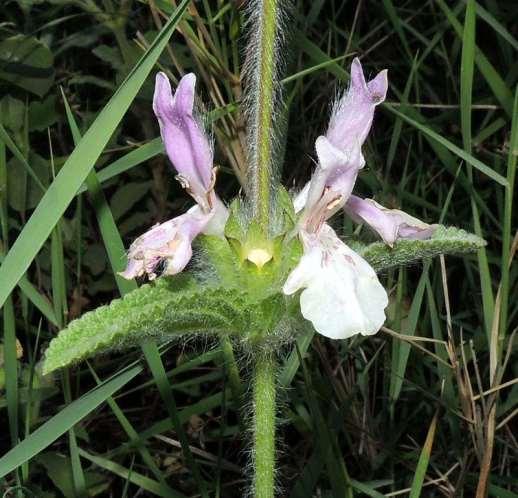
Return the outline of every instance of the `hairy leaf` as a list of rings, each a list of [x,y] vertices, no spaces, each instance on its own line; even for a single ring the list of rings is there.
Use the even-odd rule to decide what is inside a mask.
[[[454,254],[474,252],[485,246],[486,242],[481,238],[475,235],[454,227],[446,227],[441,225],[436,230],[433,236],[427,240],[398,240],[392,248],[381,241],[367,245],[351,244],[352,248],[358,252],[378,272],[396,266],[408,264],[424,258],[428,258],[444,254]]]
[[[119,299],[85,314],[80,318],[72,322],[52,340],[47,350],[43,369],[46,373],[79,361],[98,353],[111,349],[124,347],[138,343],[150,337],[166,338],[191,333],[230,333],[246,330],[248,311],[242,294],[234,290],[210,287],[201,288],[177,278],[161,278],[155,283],[147,284]]]

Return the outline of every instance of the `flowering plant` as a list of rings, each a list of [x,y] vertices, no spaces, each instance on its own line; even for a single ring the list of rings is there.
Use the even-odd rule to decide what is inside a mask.
[[[388,296],[376,273],[381,270],[439,254],[477,250],[485,242],[461,230],[428,224],[402,211],[383,207],[372,199],[364,199],[352,194],[359,173],[366,163],[362,148],[371,128],[377,107],[385,100],[388,84],[386,69],[367,82],[359,59],[352,60],[349,87],[333,106],[327,131],[315,140],[317,165],[311,179],[300,192],[291,194],[275,181],[275,107],[281,99],[275,91],[275,71],[267,70],[275,65],[279,44],[265,43],[274,31],[275,11],[259,19],[258,39],[254,42],[262,61],[252,68],[249,122],[250,151],[249,156],[250,185],[246,186],[246,197],[237,197],[228,206],[218,197],[213,145],[195,110],[195,74],[186,74],[173,92],[166,74],[157,74],[153,106],[168,157],[177,173],[176,178],[196,203],[183,214],[155,226],[136,239],[129,248],[127,266],[121,274],[126,279],[146,278],[151,281],[129,294],[74,321],[52,341],[46,353],[44,369],[48,372],[107,350],[135,344],[151,337],[163,340],[194,334],[208,334],[218,337],[232,362],[232,348],[246,348],[253,360],[254,448],[252,455],[255,471],[253,486],[256,497],[273,497],[275,413],[275,377],[278,356],[310,323],[316,332],[333,339],[345,339],[357,334],[374,335],[384,323]],[[330,225],[332,217],[343,210],[354,222],[370,227],[383,241],[369,244],[346,244]],[[240,401],[242,390],[233,382],[235,401]]]

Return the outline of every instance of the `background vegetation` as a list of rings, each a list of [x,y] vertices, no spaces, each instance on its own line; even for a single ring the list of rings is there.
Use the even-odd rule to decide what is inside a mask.
[[[38,368],[48,342],[68,321],[132,288],[113,275],[123,264],[121,247],[153,224],[175,216],[191,202],[175,182],[161,144],[151,106],[154,72],[164,69],[175,83],[184,72],[195,71],[216,143],[216,161],[220,168],[218,190],[226,200],[237,193],[245,176],[240,70],[247,53],[243,42],[244,2],[205,0],[180,5],[164,0],[10,0],[2,2],[0,25],[0,171],[1,259],[6,255],[23,229],[24,241],[10,255],[0,289],[6,296],[17,285],[2,307],[3,339],[0,351],[0,452],[0,474],[2,496],[32,497],[139,496],[243,496],[248,480],[245,430],[230,395],[222,352],[213,344],[146,345],[128,353],[107,355],[54,376],[42,377]],[[512,341],[518,322],[517,266],[511,264],[518,243],[513,183],[518,150],[517,59],[518,7],[514,1],[295,1],[292,21],[285,23],[289,49],[284,87],[287,104],[284,176],[289,186],[302,186],[314,166],[314,140],[325,128],[332,98],[347,85],[349,64],[358,54],[368,75],[388,67],[390,87],[387,103],[379,108],[365,154],[368,163],[358,182],[363,193],[390,207],[400,207],[428,222],[439,221],[475,232],[487,239],[487,247],[471,257],[449,257],[386,273],[382,278],[391,292],[390,317],[382,331],[373,337],[331,342],[302,330],[297,351],[285,351],[285,368],[281,377],[279,494],[291,498],[361,496],[471,496],[518,497],[518,341]],[[182,17],[155,66],[151,56],[136,64],[172,14]],[[353,227],[345,220],[337,229],[351,235]],[[107,102],[129,74],[115,101]],[[52,180],[65,169],[58,189]],[[151,74],[132,100],[147,72]]]

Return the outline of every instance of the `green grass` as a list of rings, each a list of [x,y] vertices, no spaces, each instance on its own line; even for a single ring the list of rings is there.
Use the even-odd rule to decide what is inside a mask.
[[[58,2],[9,2],[3,10],[7,23],[0,24],[0,296],[2,329],[0,371],[0,493],[18,497],[155,496],[241,497],[250,483],[246,442],[241,436],[249,420],[240,418],[241,395],[250,396],[247,354],[210,342],[148,344],[131,351],[105,355],[52,377],[42,378],[40,363],[50,340],[70,320],[137,287],[115,275],[125,266],[125,247],[144,230],[183,211],[191,203],[172,178],[151,106],[154,72],[165,70],[175,83],[183,73],[194,70],[215,142],[215,160],[219,167],[217,191],[228,201],[247,183],[241,83],[243,16],[236,2],[179,2],[136,0],[66,1]],[[381,279],[390,291],[390,311],[384,332],[343,342],[331,342],[302,329],[296,347],[282,351],[278,415],[280,496],[298,498],[346,496],[470,496],[518,497],[515,429],[518,406],[516,331],[518,325],[516,244],[516,169],[518,153],[517,9],[512,0],[340,2],[296,2],[287,35],[286,72],[279,77],[287,103],[288,133],[278,141],[285,154],[282,178],[288,187],[303,186],[314,168],[314,139],[325,130],[331,101],[348,83],[350,60],[358,54],[369,76],[388,67],[390,86],[387,101],[377,112],[372,133],[364,149],[367,162],[355,191],[393,207],[399,207],[426,221],[456,226],[483,236],[488,244],[472,256],[444,258],[383,271]],[[3,59],[2,40],[18,34],[37,37],[47,48],[40,64],[29,56],[24,67]],[[5,71],[25,71],[30,68],[30,83],[3,76]],[[335,228],[349,237],[356,226],[338,219]],[[37,81],[39,88],[51,88],[42,96],[28,90]]]

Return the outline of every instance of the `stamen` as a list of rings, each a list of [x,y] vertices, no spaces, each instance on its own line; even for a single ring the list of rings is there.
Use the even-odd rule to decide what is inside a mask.
[[[175,176],[175,179],[180,183],[181,187],[188,191],[190,194],[190,184],[187,178],[184,176],[180,174],[179,174]]]
[[[330,211],[331,210],[335,208],[341,201],[342,200],[342,196],[341,195],[337,195],[337,197],[336,197],[327,204],[326,209]]]
[[[219,169],[216,165],[215,167],[212,168],[211,175],[211,180],[208,188],[208,192],[211,192],[214,188],[216,181],[217,173]]]

